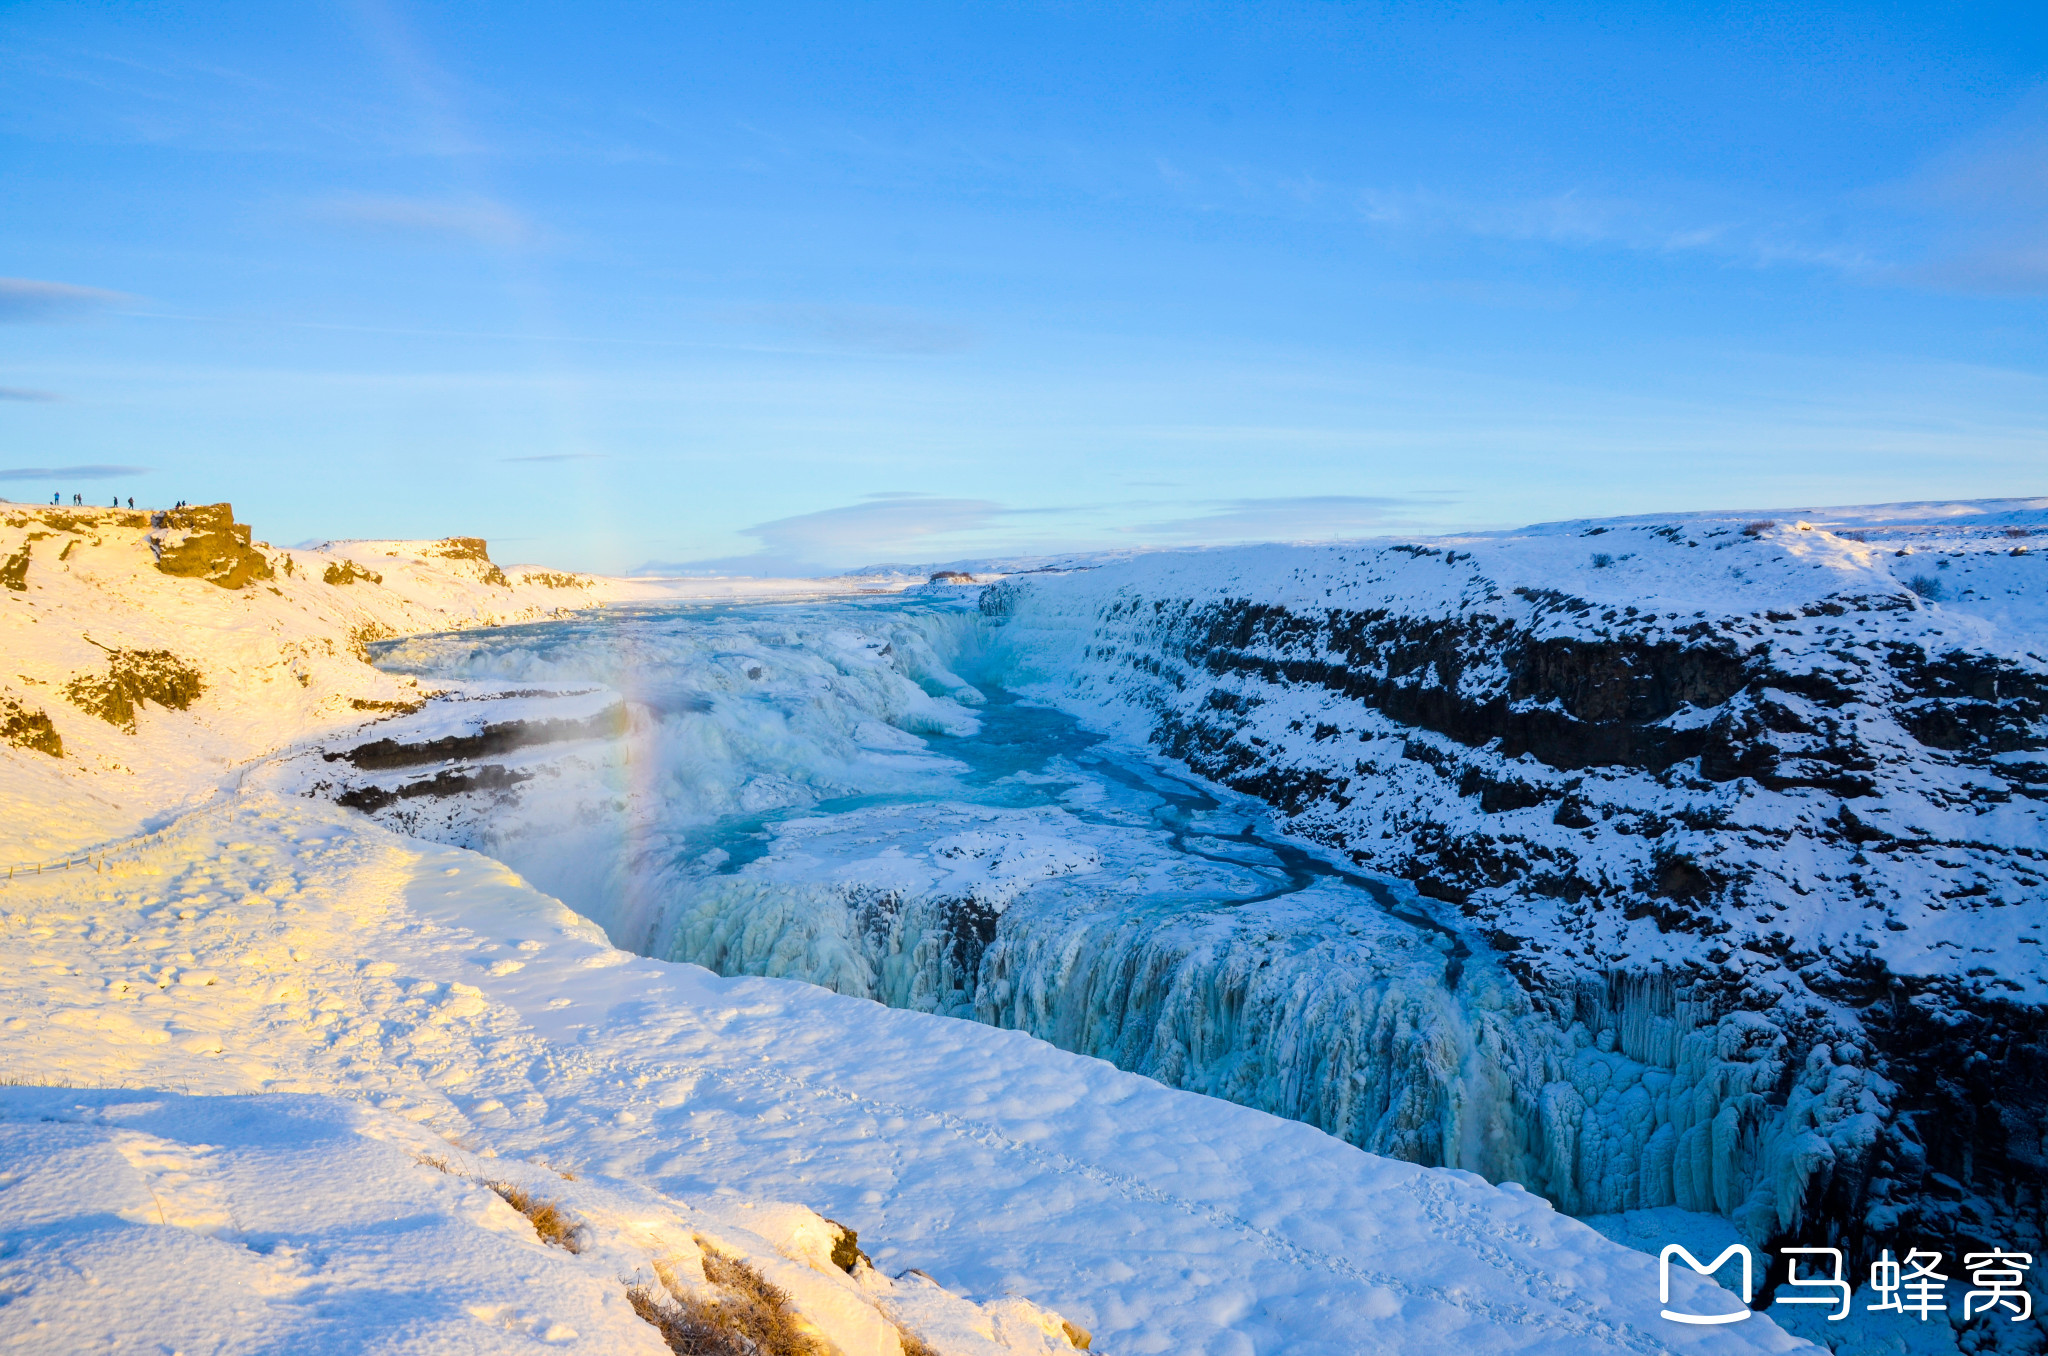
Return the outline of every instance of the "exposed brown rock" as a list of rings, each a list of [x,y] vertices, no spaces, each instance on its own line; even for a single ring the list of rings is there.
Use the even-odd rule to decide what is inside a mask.
[[[177,577],[200,578],[225,589],[240,589],[254,581],[271,579],[275,574],[266,556],[251,545],[251,528],[234,521],[231,504],[221,503],[156,513],[150,541],[159,571]]]

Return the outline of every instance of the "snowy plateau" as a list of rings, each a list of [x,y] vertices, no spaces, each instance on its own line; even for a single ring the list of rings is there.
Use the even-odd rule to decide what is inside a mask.
[[[2037,1322],[1912,1320],[1765,1306],[1742,1323],[1690,1327],[1660,1318],[1658,1247],[1838,1245],[1861,1264],[1883,1247],[2043,1252],[2043,872],[2047,872],[2048,500],[1588,521],[1450,539],[1189,551],[825,580],[614,580],[494,563],[476,538],[269,548],[221,506],[164,515],[0,506],[0,857],[13,863],[0,896],[0,1340],[34,1351],[665,1351],[661,1321],[746,1313],[816,1351],[1542,1352],[2040,1350]],[[1671,1302],[1704,1314],[1739,1301],[1677,1267]]]

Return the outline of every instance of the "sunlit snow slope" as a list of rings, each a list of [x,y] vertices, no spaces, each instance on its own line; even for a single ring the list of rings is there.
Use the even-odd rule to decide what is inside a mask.
[[[119,1291],[81,1291],[75,1262],[108,1256],[109,1280],[162,1264],[203,1282],[212,1258],[249,1272],[248,1286],[215,1286],[214,1313],[268,1294],[255,1335],[318,1334],[320,1316],[287,1303],[300,1283],[364,1310],[364,1286],[431,1287],[453,1331],[413,1350],[529,1350],[557,1324],[576,1330],[571,1349],[602,1351],[620,1316],[601,1284],[685,1248],[687,1228],[748,1247],[824,1326],[879,1313],[948,1352],[1063,1346],[1062,1318],[1094,1331],[1105,1351],[1473,1352],[1768,1351],[1795,1347],[1763,1317],[1730,1328],[1682,1330],[1659,1319],[1655,1260],[1613,1244],[1529,1194],[1367,1155],[1308,1127],[1180,1092],[988,1026],[898,1011],[791,982],[729,979],[612,950],[587,923],[485,857],[396,837],[339,808],[255,796],[189,816],[151,847],[93,870],[15,880],[0,900],[0,1056],[12,1077],[191,1093],[335,1094],[377,1109],[383,1120],[326,1109],[205,1109],[129,1092],[0,1097],[7,1173],[38,1188],[0,1190],[0,1227],[17,1245],[0,1264],[17,1298],[0,1309],[0,1336],[57,1350],[89,1300],[136,1324]],[[431,1157],[436,1136],[455,1141],[455,1177],[508,1178],[559,1199],[604,1250],[601,1269],[557,1259],[480,1194],[350,1137],[366,1134]],[[746,1203],[795,1199],[856,1229],[882,1275],[850,1279],[808,1253],[823,1227],[808,1211]],[[320,1184],[318,1161],[367,1177],[353,1225],[321,1191],[297,1220],[274,1198]],[[393,1213],[450,1235],[437,1262],[365,1227]],[[328,1138],[310,1163],[262,1115],[308,1115]],[[981,1312],[925,1294],[909,1267],[986,1301]],[[1681,1295],[1700,1312],[1726,1311],[1730,1297],[1687,1285]],[[510,1161],[530,1156],[580,1178],[569,1184]],[[488,1246],[516,1266],[490,1274]]]
[[[0,748],[36,756],[9,756],[3,788],[22,797],[0,824],[0,864],[58,858],[230,784],[250,764],[313,734],[344,731],[421,704],[417,684],[384,676],[364,663],[366,642],[399,634],[526,621],[608,601],[772,596],[855,590],[854,582],[767,580],[620,580],[492,563],[482,540],[338,542],[284,550],[256,540],[227,504],[149,511],[0,504]]]

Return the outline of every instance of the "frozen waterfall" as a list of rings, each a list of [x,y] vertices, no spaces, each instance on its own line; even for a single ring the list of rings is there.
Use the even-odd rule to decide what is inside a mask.
[[[384,649],[384,666],[444,679],[614,689],[629,701],[629,732],[602,752],[558,758],[515,799],[461,819],[448,835],[500,857],[604,926],[622,946],[728,973],[790,977],[889,1004],[1011,1027],[1160,1080],[1311,1123],[1371,1151],[1524,1183],[1580,1215],[1668,1205],[1720,1213],[1757,1241],[1793,1227],[1839,1163],[1859,1163],[1878,1131],[1885,1089],[1853,1042],[1793,1048],[1787,1015],[1712,1011],[1652,962],[1591,992],[1535,993],[1450,912],[1398,881],[1361,878],[1336,857],[1282,835],[1266,805],[1199,782],[1142,747],[1142,712],[1061,708],[1058,674],[1087,655],[1016,644],[969,605],[916,599],[608,614],[493,632],[408,640]]]

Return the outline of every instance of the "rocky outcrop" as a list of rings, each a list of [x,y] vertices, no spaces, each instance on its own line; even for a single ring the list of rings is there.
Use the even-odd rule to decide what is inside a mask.
[[[368,813],[373,813],[404,800],[424,797],[443,798],[479,792],[499,792],[533,779],[533,772],[515,771],[496,764],[467,770],[444,769],[431,777],[389,788],[368,784],[352,787],[334,796],[336,803]]]
[[[252,545],[250,527],[234,521],[232,505],[225,503],[162,511],[151,515],[149,543],[159,572],[179,577],[199,578],[225,589],[240,589],[255,581],[272,579],[275,573],[265,554]]]
[[[14,747],[24,748],[59,758],[65,756],[62,740],[46,712],[27,705],[12,697],[0,695],[0,741]]]
[[[135,731],[138,708],[152,703],[168,710],[186,711],[205,689],[199,670],[168,650],[111,649],[105,672],[78,674],[65,685],[65,696],[82,710],[131,733]]]
[[[344,760],[364,771],[388,770],[434,763],[497,756],[534,746],[576,740],[617,737],[626,726],[626,711],[623,703],[616,703],[589,717],[492,722],[473,732],[408,742],[384,737],[345,749],[324,752],[323,757],[329,762]]]
[[[500,567],[489,560],[486,539],[471,537],[448,537],[428,548],[426,555],[442,560],[474,562],[481,582],[507,588],[512,584]]]
[[[18,550],[0,561],[0,585],[17,592],[25,592],[27,588],[27,572],[31,557],[32,546],[30,542],[25,542]]]
[[[327,566],[323,573],[323,582],[336,586],[348,586],[359,579],[375,584],[383,584],[383,576],[379,573],[362,568],[353,561],[345,559]]]
[[[566,572],[529,569],[521,572],[519,579],[520,584],[537,585],[552,589],[588,589],[593,581],[588,577]]]

